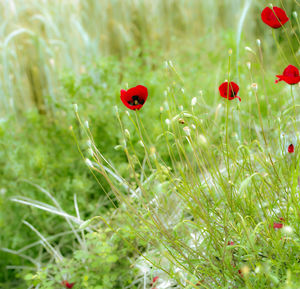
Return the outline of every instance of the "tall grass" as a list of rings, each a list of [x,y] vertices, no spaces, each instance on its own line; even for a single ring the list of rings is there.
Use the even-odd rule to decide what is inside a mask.
[[[137,288],[145,287],[154,265],[165,281],[183,288],[226,288],[233,285],[242,288],[297,288],[299,276],[299,190],[298,186],[299,166],[298,121],[297,117],[299,89],[287,90],[282,84],[274,85],[274,69],[290,62],[297,62],[297,29],[298,19],[291,19],[292,26],[273,34],[257,21],[262,5],[259,1],[178,1],[172,0],[156,1],[45,1],[2,1],[2,33],[1,98],[1,116],[14,116],[21,124],[26,110],[35,108],[39,115],[66,128],[73,118],[64,115],[68,105],[76,99],[80,101],[78,119],[82,129],[75,125],[72,133],[79,135],[77,143],[91,172],[114,205],[130,221],[117,228],[110,221],[110,216],[98,218],[106,225],[126,244],[145,258],[148,270],[143,283],[137,277]],[[61,224],[56,227],[67,230],[58,234],[55,227],[49,230],[53,238],[45,236],[31,222],[25,221],[25,225],[41,239],[18,250],[4,249],[33,263],[40,279],[32,281],[33,286],[44,288],[55,288],[64,258],[59,254],[67,240],[49,242],[57,237],[73,234],[78,243],[73,245],[72,249],[79,247],[93,259],[94,251],[86,248],[82,229],[93,230],[89,220],[80,229],[75,227],[82,223],[75,199],[75,216],[70,215],[47,191],[43,191],[55,205],[23,197],[14,197],[9,200],[67,218],[71,231]],[[112,108],[121,85],[143,81],[150,86],[151,97],[141,112],[124,113],[117,110],[116,119],[112,120]],[[226,102],[218,96],[217,87],[224,79],[239,80],[242,103]],[[102,144],[111,154],[127,157],[128,165],[116,164],[103,154]],[[38,244],[43,245],[50,257],[42,250],[36,259],[22,253]],[[77,76],[65,77],[67,92],[61,89],[60,78],[66,68]],[[72,268],[89,269],[82,260],[78,262],[76,253]],[[295,0],[283,4],[290,15],[297,4]],[[292,156],[286,152],[289,143],[295,143],[296,151]],[[80,284],[84,276],[72,271],[67,271]],[[284,230],[277,230],[272,227],[277,221],[285,224]],[[90,122],[91,130],[84,120],[89,114],[98,126]],[[111,139],[112,131],[118,144],[114,153]],[[54,262],[43,272],[43,260]],[[114,63],[102,59],[114,54]],[[95,130],[104,134],[94,140]],[[120,130],[115,132],[115,121],[120,123]],[[234,51],[229,55],[230,67],[227,60],[229,47]],[[174,59],[165,63],[165,71],[161,60]],[[96,65],[100,57],[101,69]],[[109,184],[110,190],[104,184],[104,179]],[[190,106],[192,96],[196,98]]]
[[[219,1],[215,0],[209,1],[176,1],[172,0],[138,1],[131,0],[119,1],[102,0],[98,1],[63,1],[7,0],[1,2],[1,36],[2,40],[1,51],[1,102],[0,115],[4,116],[11,113],[18,115],[25,109],[34,107],[42,114],[52,114],[61,97],[57,88],[59,75],[62,69],[67,68],[71,69],[78,73],[83,70],[86,62],[92,63],[96,59],[105,55],[118,55],[120,59],[138,49],[140,57],[148,53],[148,45],[157,47],[152,51],[153,57],[157,54],[165,56],[171,51],[177,51],[179,41],[182,47],[187,46],[196,46],[198,50],[203,46],[217,47],[222,39],[218,36],[226,29],[237,31],[240,38],[241,26],[237,27],[244,5],[243,1],[233,0]],[[258,29],[257,22],[250,21],[252,15],[257,13],[258,2],[253,2],[251,7],[246,16],[247,25],[243,25],[243,33],[248,36]],[[288,6],[296,5],[291,0]]]

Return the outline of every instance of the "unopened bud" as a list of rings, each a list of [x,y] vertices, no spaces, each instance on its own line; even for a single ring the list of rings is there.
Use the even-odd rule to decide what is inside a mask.
[[[195,97],[193,97],[191,103],[192,106],[195,106],[197,102],[197,98]]]
[[[246,64],[249,70],[251,69],[251,62],[247,62]]]
[[[204,135],[199,135],[198,139],[199,143],[203,144],[203,145],[207,144],[207,140]]]
[[[89,122],[86,120],[84,123],[86,128],[89,129]]]
[[[233,49],[229,49],[228,52],[229,56],[231,56],[233,51],[231,50]]]
[[[296,11],[294,11],[293,14],[294,18],[298,18],[298,15]]]
[[[183,128],[183,129],[187,136],[190,136],[190,128],[187,126]]]
[[[73,104],[74,110],[77,114],[78,111],[78,105],[77,104]]]
[[[124,132],[125,136],[129,139],[130,139],[130,133],[128,129],[125,129]]]
[[[180,124],[184,124],[185,122],[183,118],[179,118],[178,121]]]
[[[250,47],[246,46],[245,49],[247,51],[254,53],[254,52]]]
[[[258,46],[260,47],[261,45],[261,40],[259,39],[256,40]]]

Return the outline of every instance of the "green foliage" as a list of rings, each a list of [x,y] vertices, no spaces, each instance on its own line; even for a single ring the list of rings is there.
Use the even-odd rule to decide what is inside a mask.
[[[84,248],[79,250],[75,250],[71,256],[58,262],[49,264],[34,274],[28,274],[24,277],[28,285],[39,286],[39,288],[49,289],[64,288],[61,284],[64,279],[70,283],[75,283],[74,288],[103,289],[123,288],[127,286],[132,285],[131,288],[136,288],[132,283],[135,279],[137,272],[135,268],[129,269],[134,259],[135,253],[134,249],[126,244],[123,240],[131,239],[129,234],[124,227],[119,233],[114,233],[109,229],[101,229],[96,232],[86,234]]]

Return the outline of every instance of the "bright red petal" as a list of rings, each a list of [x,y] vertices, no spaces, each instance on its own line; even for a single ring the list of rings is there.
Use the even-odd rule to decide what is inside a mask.
[[[143,106],[147,98],[148,94],[147,88],[141,85],[138,85],[138,86],[128,89],[127,91],[122,89],[120,92],[120,96],[121,100],[126,107],[132,110],[140,110]],[[135,97],[135,95],[139,96],[144,102],[143,104],[133,105],[132,105],[129,103],[131,100],[134,95]]]
[[[292,65],[288,65],[285,69],[283,73],[284,76],[297,77],[299,76],[299,69],[296,67]]]
[[[286,14],[284,10],[278,7],[273,7],[273,9],[269,8],[271,7],[266,7],[262,12],[261,14],[261,18],[264,23],[271,27],[276,29],[279,28],[285,24],[289,19]]]

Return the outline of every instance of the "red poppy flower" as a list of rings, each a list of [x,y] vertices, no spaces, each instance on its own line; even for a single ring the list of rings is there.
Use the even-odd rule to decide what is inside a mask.
[[[126,91],[127,90],[122,89],[120,93],[121,93],[121,100],[126,107],[132,110],[140,110],[143,106],[146,100],[147,100],[148,94],[147,88],[141,85],[138,85],[138,86],[131,88]]]
[[[262,11],[261,15],[262,21],[269,26],[276,29],[279,28],[289,21],[289,19],[286,14],[286,12],[282,9],[278,7],[273,7],[273,9],[269,8],[271,7],[267,7]]]
[[[283,224],[279,223],[275,223],[274,221],[273,228],[276,229],[281,229],[283,226]]]
[[[73,287],[75,283],[69,283],[68,281],[64,280],[63,282],[62,280],[62,285],[63,285],[67,288],[72,288]]]
[[[275,81],[275,83],[278,83],[280,81],[284,81],[289,84],[292,85],[299,83],[300,81],[299,69],[296,67],[292,65],[290,65],[286,67],[283,73],[283,75],[276,75],[276,77],[280,78]]]
[[[288,147],[288,153],[294,153],[294,145],[292,144],[291,143]]]
[[[234,242],[232,241],[228,241],[227,245],[229,246],[233,246],[234,244]]]
[[[232,82],[231,81],[228,85],[228,82],[225,82],[220,85],[219,90],[221,97],[226,98],[229,100],[231,100],[237,98],[241,101],[241,98],[237,95],[239,90],[239,86],[236,83]],[[228,92],[230,94],[227,96]]]

